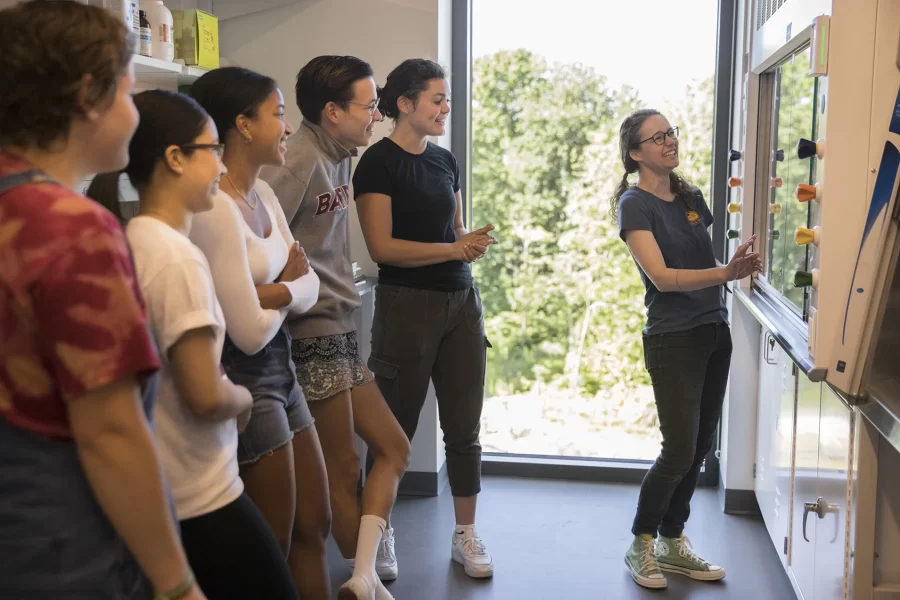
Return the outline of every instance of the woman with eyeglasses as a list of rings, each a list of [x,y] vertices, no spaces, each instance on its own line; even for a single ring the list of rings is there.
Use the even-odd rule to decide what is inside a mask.
[[[409,458],[409,443],[360,357],[354,313],[361,305],[350,260],[349,221],[351,161],[358,147],[367,146],[380,115],[372,67],[358,57],[325,55],[314,58],[301,68],[296,79],[296,100],[304,119],[288,142],[284,166],[264,169],[263,175],[276,192],[295,238],[304,242],[311,263],[321,278],[319,301],[311,311],[289,317],[297,375],[316,421],[314,428],[320,434],[331,500],[334,539],[341,553],[353,568],[353,577],[339,589],[339,598],[372,598],[388,600],[392,597],[380,580],[396,580],[398,573],[392,529],[385,527]],[[355,447],[355,433],[366,442],[374,463],[359,499],[360,460]]]
[[[713,444],[725,394],[731,358],[732,344],[722,286],[760,270],[760,255],[749,252],[755,237],[741,245],[727,266],[717,262],[708,230],[714,219],[700,191],[678,174],[678,131],[656,110],[642,109],[625,118],[620,128],[620,152],[625,173],[610,202],[612,215],[638,267],[646,292],[647,323],[643,333],[645,363],[651,378],[663,441],[661,453],[643,481],[632,529],[634,539],[624,558],[634,580],[645,588],[666,588],[664,571],[706,581],[721,580],[726,572],[696,555],[683,532],[703,461]],[[637,184],[629,185],[628,176],[638,172]]]
[[[248,494],[264,516],[282,548],[301,598],[329,599],[330,585],[324,545],[329,533],[330,519],[327,479],[321,449],[303,392],[297,381],[291,354],[291,337],[284,319],[290,313],[305,313],[318,301],[319,280],[289,229],[279,202],[270,186],[257,177],[263,165],[280,165],[284,163],[285,143],[292,130],[284,118],[284,98],[273,79],[246,69],[226,66],[203,75],[191,86],[191,96],[209,113],[224,144],[223,162],[226,168],[210,210],[195,216],[189,236],[207,258],[227,328],[221,362],[229,379],[249,390],[253,398],[250,421],[239,437],[237,450],[241,476]]]
[[[133,252],[137,276],[148,308],[150,324],[163,364],[155,414],[155,431],[181,528],[183,546],[199,584],[210,600],[244,597],[292,599],[298,596],[275,536],[244,490],[237,463],[238,421],[245,425],[253,402],[249,391],[222,374],[220,360],[225,334],[225,324],[207,261],[201,251],[187,239],[193,216],[211,209],[224,169],[216,127],[205,111],[192,99],[176,92],[153,90],[137,94],[133,99],[141,120],[129,147],[130,161],[124,172],[139,193],[140,214],[129,221],[125,232]],[[118,214],[118,174],[98,176],[87,193]]]

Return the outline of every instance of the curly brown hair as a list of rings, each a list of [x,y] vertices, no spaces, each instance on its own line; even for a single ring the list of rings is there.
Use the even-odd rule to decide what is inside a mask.
[[[0,72],[8,83],[0,95],[0,146],[36,146],[45,150],[54,142],[67,135],[73,120],[89,109],[111,100],[111,93],[130,62],[134,45],[132,34],[122,21],[100,7],[84,5],[71,0],[31,0],[0,11]],[[85,81],[89,81],[86,96],[80,97]]]

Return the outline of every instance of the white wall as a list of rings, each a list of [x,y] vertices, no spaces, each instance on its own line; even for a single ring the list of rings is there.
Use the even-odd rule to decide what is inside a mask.
[[[286,99],[286,117],[295,127],[302,119],[295,102],[294,83],[298,70],[315,56],[328,54],[355,55],[370,63],[374,69],[376,82],[383,85],[388,73],[405,59],[415,57],[436,60],[450,70],[450,18],[451,0],[299,0],[292,4],[220,21],[220,44],[223,63],[250,68],[270,76],[277,81]],[[444,447],[439,433],[436,403],[431,390],[420,418],[420,423],[413,445],[410,471],[438,472],[444,463]],[[358,223],[355,204],[351,204],[351,256],[369,276],[377,276],[377,268],[368,255]],[[388,134],[391,126],[388,121],[377,125],[373,142]],[[449,148],[449,135],[436,142]]]

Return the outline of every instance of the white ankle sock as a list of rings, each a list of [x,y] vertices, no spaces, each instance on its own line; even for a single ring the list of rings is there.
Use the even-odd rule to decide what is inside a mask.
[[[456,527],[455,533],[460,536],[464,539],[468,539],[474,537],[475,533],[475,525],[463,525],[457,524]]]
[[[353,577],[360,576],[371,582],[374,587],[379,579],[375,573],[375,561],[378,548],[385,530],[385,520],[375,515],[364,515],[361,519],[359,531],[357,548]]]

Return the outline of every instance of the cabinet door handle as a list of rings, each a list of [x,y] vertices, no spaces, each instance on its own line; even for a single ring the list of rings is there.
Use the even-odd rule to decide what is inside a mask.
[[[802,525],[802,536],[805,542],[809,542],[806,531],[807,526],[807,522],[808,516],[810,512],[816,512],[818,505],[817,503],[804,502],[804,509]]]
[[[804,510],[802,526],[802,531],[803,539],[807,542],[811,541],[807,538],[806,529],[808,516],[810,512],[815,513],[819,519],[824,519],[828,513],[835,513],[835,533],[831,541],[832,543],[836,540],[839,527],[839,515],[840,507],[836,505],[830,505],[824,498],[819,497],[815,503],[808,502],[804,503]]]
[[[773,365],[777,364],[777,359],[773,359],[771,355],[775,347],[776,341],[773,336],[769,333],[767,333],[764,354],[764,359],[767,364]]]

